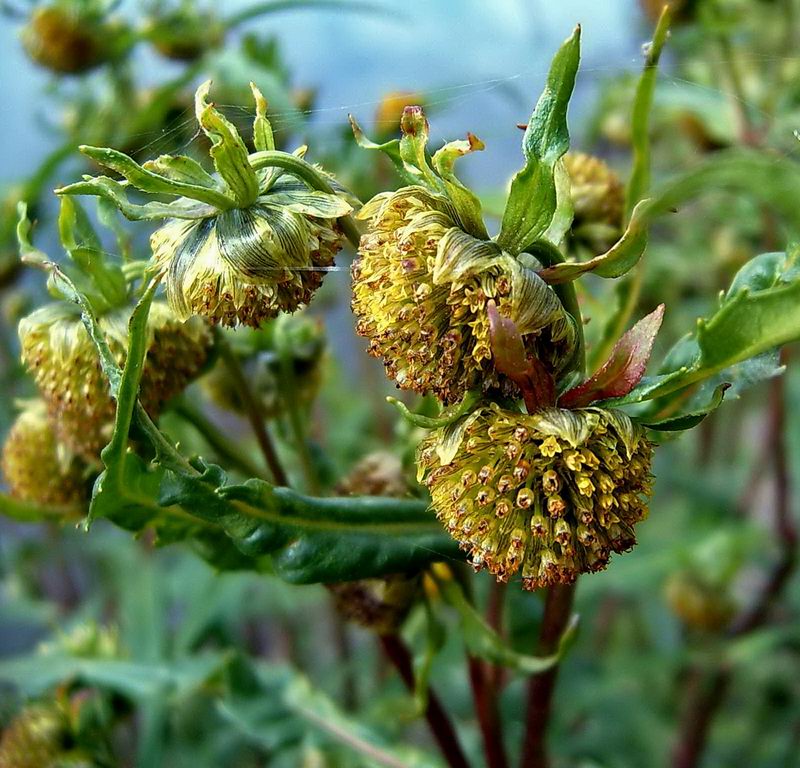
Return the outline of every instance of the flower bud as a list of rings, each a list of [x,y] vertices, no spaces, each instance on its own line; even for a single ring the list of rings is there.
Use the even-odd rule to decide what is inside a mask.
[[[20,322],[19,329],[23,362],[33,377],[47,406],[58,440],[89,462],[95,461],[111,436],[115,408],[105,376],[102,372],[97,351],[73,305],[62,303],[53,303],[37,310]],[[181,392],[199,373],[206,361],[212,340],[208,326],[198,317],[182,323],[165,304],[157,301],[151,307],[148,322],[149,346],[141,382],[139,398],[150,415],[156,417],[165,402]],[[100,317],[99,323],[106,336],[109,347],[120,365],[124,364],[127,346],[128,310],[115,310]]]
[[[391,574],[379,579],[366,579],[327,585],[333,596],[336,609],[344,618],[379,634],[392,634],[398,630],[419,594],[420,574]],[[400,460],[391,453],[377,452],[366,455],[337,486],[336,495],[366,495],[400,497],[407,496],[409,488]]]
[[[110,60],[116,53],[125,31],[119,23],[106,21],[100,12],[87,8],[88,4],[71,0],[57,0],[35,9],[29,21],[22,31],[22,41],[26,51],[35,62],[55,72],[63,74],[79,74],[90,70]]]
[[[2,450],[2,473],[11,495],[19,500],[48,505],[69,506],[78,504],[88,499],[89,483],[86,466],[76,458],[59,449],[52,427],[47,418],[45,403],[39,400],[29,402],[11,427]]]
[[[605,251],[613,244],[621,233],[624,207],[624,188],[618,176],[607,164],[597,157],[580,152],[569,152],[564,157],[565,166],[570,178],[571,197],[574,210],[574,216],[572,228],[573,234],[580,239],[587,241],[598,251]]]
[[[200,58],[205,52],[218,47],[224,42],[225,28],[220,18],[211,12],[196,8],[193,4],[183,4],[177,7],[160,10],[145,20],[144,34],[157,51],[166,58],[177,61],[190,62]]]
[[[735,614],[736,605],[725,587],[708,583],[690,570],[683,570],[671,575],[665,586],[665,598],[672,611],[687,628],[702,632],[715,633],[725,629]]]
[[[358,317],[357,332],[370,340],[369,353],[383,358],[388,374],[399,387],[436,395],[447,404],[460,400],[466,391],[480,384],[485,389],[498,389],[507,396],[520,396],[515,383],[494,369],[487,304],[492,300],[501,314],[515,322],[528,353],[534,354],[558,372],[569,360],[576,340],[575,323],[563,308],[553,290],[532,270],[491,242],[473,237],[459,227],[459,216],[449,199],[419,186],[410,186],[393,193],[383,193],[365,205],[358,217],[369,219],[369,229],[360,241],[359,258],[353,265],[353,310]]]
[[[45,704],[34,704],[28,706],[13,719],[3,731],[0,740],[0,768],[49,768],[61,764],[60,759],[64,757],[64,737],[68,735],[68,724],[64,715],[56,706]]]
[[[319,322],[308,317],[294,315],[281,317],[259,330],[241,329],[230,333],[230,343],[241,364],[253,392],[260,400],[266,418],[276,418],[286,413],[288,398],[292,398],[296,405],[304,409],[310,407],[318,395],[323,378],[326,344],[323,328]],[[212,400],[224,409],[243,414],[246,409],[224,365],[218,364],[201,380],[201,384]]]
[[[454,425],[433,433],[419,446],[418,477],[429,488],[435,513],[469,556],[475,568],[487,567],[501,582],[520,572],[524,589],[532,590],[557,583],[570,583],[581,573],[603,570],[613,552],[624,552],[636,544],[634,525],[646,517],[651,477],[649,473],[652,449],[642,430],[623,413],[594,407],[572,411],[548,408],[531,415],[505,410],[494,404],[480,409]]]

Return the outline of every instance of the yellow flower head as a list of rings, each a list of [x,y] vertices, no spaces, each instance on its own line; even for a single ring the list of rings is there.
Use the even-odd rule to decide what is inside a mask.
[[[76,306],[60,301],[38,309],[19,323],[23,362],[33,377],[45,402],[58,440],[87,461],[95,461],[110,438],[115,408],[95,347],[81,321]],[[149,345],[139,398],[150,415],[156,416],[163,403],[181,392],[199,373],[207,359],[211,344],[211,333],[200,317],[181,322],[164,302],[153,302],[148,320]],[[99,323],[118,362],[123,365],[127,347],[128,309],[118,309],[101,316]]]
[[[12,425],[2,449],[2,473],[11,495],[19,500],[43,504],[70,506],[84,501],[88,498],[89,482],[86,465],[64,450],[60,450],[47,415],[44,401],[36,400],[28,403]]]
[[[418,456],[418,476],[429,488],[435,513],[468,554],[475,568],[487,568],[502,582],[519,572],[525,589],[572,582],[580,573],[602,570],[613,552],[624,552],[636,544],[634,525],[646,517],[652,447],[641,429],[621,412],[592,407],[573,411],[549,408],[531,415],[505,410],[494,404],[432,434],[421,444]],[[575,452],[597,459],[592,462],[575,463]]]
[[[558,370],[569,359],[576,337],[574,321],[563,309],[554,291],[540,279],[533,269],[502,251],[493,241],[478,239],[463,230],[459,214],[449,198],[416,185],[378,196],[364,206],[359,216],[369,220],[369,229],[362,238],[357,261],[353,265],[353,310],[358,317],[357,332],[370,340],[369,353],[383,359],[389,376],[402,388],[435,394],[447,404],[459,400],[467,390],[480,384],[484,389],[498,389],[505,395],[518,396],[517,385],[494,369],[487,304],[494,301],[500,313],[516,322],[527,351],[535,354]]]

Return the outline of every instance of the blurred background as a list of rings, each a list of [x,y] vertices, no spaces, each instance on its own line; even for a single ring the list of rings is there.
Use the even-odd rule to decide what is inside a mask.
[[[582,25],[582,64],[570,113],[572,147],[601,156],[624,181],[631,165],[629,105],[659,9],[647,1],[416,0],[255,9],[255,0],[220,4],[121,2],[112,13],[147,34],[120,58],[65,75],[38,47],[58,44],[30,38],[31,15],[48,4],[8,0],[0,26],[4,140],[0,149],[0,188],[3,192],[0,434],[10,429],[18,401],[35,391],[20,365],[15,323],[45,295],[40,274],[18,269],[14,238],[16,201],[26,198],[38,221],[38,247],[59,256],[52,188],[94,171],[75,151],[79,143],[116,147],[142,159],[198,149],[191,95],[199,81],[212,77],[212,98],[246,131],[254,113],[246,83],[253,79],[265,93],[280,147],[308,144],[310,154],[364,199],[398,184],[388,163],[355,146],[346,118],[351,112],[376,141],[395,136],[403,105],[421,102],[430,121],[433,148],[472,131],[487,147],[461,163],[461,177],[480,194],[495,232],[508,181],[521,162],[520,132],[540,91],[553,53],[577,22]],[[26,702],[62,696],[76,668],[41,657],[41,642],[80,657],[87,723],[103,732],[93,766],[374,766],[319,722],[379,743],[429,748],[429,736],[415,719],[415,703],[384,662],[369,631],[341,619],[323,586],[292,587],[267,574],[216,571],[185,546],[157,548],[101,520],[87,533],[77,526],[0,521],[0,723],[11,723]],[[585,768],[651,766],[800,767],[800,594],[794,572],[800,462],[800,383],[795,348],[787,348],[785,376],[737,388],[724,406],[693,433],[664,440],[655,466],[656,493],[637,548],[581,582],[576,607],[582,618],[578,641],[562,669],[552,734],[557,765]],[[762,154],[779,170],[774,177],[709,171],[653,232],[636,318],[666,300],[667,316],[658,347],[665,351],[709,311],[738,268],[755,254],[797,244],[795,223],[773,208],[781,172],[796,173],[800,106],[797,5],[793,0],[699,0],[675,3],[676,19],[660,72],[653,114],[653,185],[658,189],[736,150]],[[295,372],[308,387],[309,436],[327,488],[332,488],[367,455],[387,450],[408,473],[418,432],[402,424],[384,399],[395,391],[354,332],[349,305],[349,263],[354,254],[344,251],[309,310],[298,319]],[[478,766],[481,738],[473,719],[456,616],[443,615],[444,633],[432,659],[431,675]],[[531,654],[542,603],[510,584],[500,627],[509,645]],[[187,395],[248,452],[256,453],[247,421],[220,403],[212,372]],[[507,743],[520,742],[525,677],[509,672],[497,676]],[[608,309],[609,288],[590,281],[584,295],[590,341]],[[420,665],[430,650],[419,605],[407,619],[403,633]],[[214,451],[181,420],[179,406],[162,420],[187,451]],[[251,372],[267,402],[281,406],[268,356],[256,356]],[[273,424],[290,473],[299,475],[284,423]],[[489,576],[478,575],[476,602],[489,607],[496,595]],[[133,248],[145,247],[148,225],[135,229]],[[124,660],[110,675],[93,661]],[[405,753],[406,765],[437,765]],[[105,9],[90,24],[107,24]]]

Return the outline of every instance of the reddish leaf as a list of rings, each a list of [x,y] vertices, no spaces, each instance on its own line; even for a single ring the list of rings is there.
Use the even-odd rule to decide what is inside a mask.
[[[563,394],[558,402],[561,407],[572,408],[582,407],[599,400],[626,395],[633,389],[643,376],[650,357],[655,339],[662,322],[665,307],[662,303],[656,310],[642,319],[621,337],[613,348],[609,358],[597,372],[587,380]]]
[[[539,360],[527,355],[521,335],[514,321],[500,314],[494,301],[490,300],[487,304],[487,310],[494,365],[497,371],[507,376],[520,388],[528,411],[532,413],[542,407],[555,404],[555,385],[552,377]]]

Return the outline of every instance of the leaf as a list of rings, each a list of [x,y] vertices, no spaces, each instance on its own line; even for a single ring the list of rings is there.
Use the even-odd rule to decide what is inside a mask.
[[[519,653],[509,646],[497,632],[490,626],[465,597],[460,586],[451,577],[443,578],[437,573],[436,581],[440,588],[444,599],[457,610],[461,617],[464,640],[471,653],[489,661],[529,675],[539,674],[555,666],[572,645],[576,636],[578,623],[577,616],[573,617],[559,641],[556,653],[546,657],[537,657]]]
[[[219,190],[218,182],[195,160],[186,156],[178,156],[162,155],[154,160],[147,161],[141,166],[144,168],[174,181],[190,184],[210,189]]]
[[[564,408],[576,408],[588,405],[592,402],[613,397],[620,397],[629,393],[641,379],[646,369],[656,336],[663,320],[665,306],[661,304],[658,308],[637,323],[619,339],[613,348],[609,358],[596,373],[582,383],[564,393],[559,400],[559,405]]]
[[[256,107],[256,115],[254,119],[253,130],[253,142],[257,151],[273,151],[276,147],[271,124],[267,117],[267,102],[262,93],[253,82],[250,82],[250,86],[254,99]]]
[[[396,398],[390,396],[386,397],[387,402],[394,406],[407,421],[415,426],[427,429],[436,429],[446,427],[452,424],[474,409],[482,396],[482,392],[478,390],[472,390],[467,392],[462,400],[458,403],[443,409],[439,416],[431,417],[411,412],[405,404]]]
[[[544,89],[533,112],[523,138],[523,153],[527,164],[513,178],[497,241],[503,249],[515,255],[525,250],[526,246],[544,234],[549,228],[557,209],[556,164],[569,147],[569,136],[567,124],[567,108],[574,86],[580,54],[580,26],[573,33],[561,47],[553,59]]]
[[[257,174],[250,163],[247,149],[235,126],[226,119],[207,99],[211,84],[210,79],[198,87],[195,97],[195,110],[198,123],[203,131],[212,143],[210,154],[217,172],[223,178],[235,201],[236,207],[245,208],[253,204],[259,193],[259,183]]]
[[[698,319],[695,333],[682,339],[668,355],[659,375],[642,379],[639,385],[625,396],[609,401],[608,406],[636,403],[664,396],[711,378],[717,374],[759,357],[776,348],[800,338],[800,274],[797,269],[797,255],[762,254],[743,267],[734,279],[731,289],[721,297],[720,306],[710,317]],[[774,365],[763,369],[770,375],[774,375]]]
[[[131,185],[144,192],[180,196],[206,203],[222,210],[232,207],[235,203],[232,199],[217,190],[196,184],[176,180],[144,168],[128,156],[114,149],[93,147],[82,145],[79,150],[85,155],[99,164],[115,171],[126,178]]]
[[[55,190],[57,195],[87,195],[96,196],[114,205],[128,220],[158,220],[170,218],[194,220],[206,218],[217,214],[218,209],[207,204],[195,202],[182,198],[169,203],[151,202],[140,204],[131,203],[128,198],[126,188],[122,183],[105,176],[98,177],[85,177],[84,181],[74,183]]]
[[[607,252],[582,263],[565,262],[542,269],[537,273],[546,283],[553,285],[574,280],[583,274],[590,272],[604,278],[618,278],[625,274],[639,262],[647,244],[647,229],[646,214],[649,201],[645,199],[636,206],[626,229],[619,241],[612,246]]]
[[[696,426],[721,405],[726,391],[730,388],[731,384],[723,383],[714,389],[711,399],[703,406],[658,420],[650,420],[646,418],[635,418],[634,420],[640,424],[654,430],[665,431],[682,431],[690,429]]]
[[[665,4],[659,18],[652,42],[647,46],[644,70],[639,80],[634,98],[631,120],[633,155],[633,167],[626,191],[626,214],[631,215],[635,207],[648,191],[650,184],[650,140],[649,131],[650,117],[656,81],[658,64],[662,50],[668,36],[671,14],[669,6]]]

